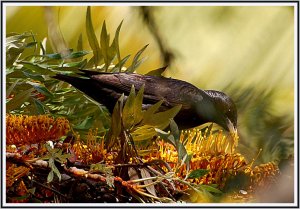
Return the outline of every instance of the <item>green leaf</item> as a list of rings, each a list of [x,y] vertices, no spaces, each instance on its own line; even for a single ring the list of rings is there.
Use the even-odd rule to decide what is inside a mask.
[[[6,111],[9,112],[18,108],[26,101],[29,99],[30,95],[33,90],[33,88],[30,88],[30,89],[23,91],[19,93],[6,104]]]
[[[29,71],[22,71],[22,72],[25,76],[34,80],[41,81],[39,82],[44,82],[45,79],[39,74],[30,73]]]
[[[121,70],[123,66],[127,61],[129,59],[130,55],[129,55],[125,57],[117,64],[115,66],[112,70],[112,72],[121,72]]]
[[[150,71],[146,74],[144,75],[160,76],[158,77],[162,76],[162,73],[164,73],[167,67],[167,66],[160,68]]]
[[[91,14],[91,10],[90,6],[88,6],[86,16],[86,31],[88,39],[89,44],[93,51],[94,56],[93,57],[94,65],[97,66],[99,65],[102,58],[102,54],[101,53],[99,44],[96,36],[92,22]]]
[[[63,58],[68,59],[73,59],[82,57],[90,53],[90,51],[82,50],[84,51],[81,51],[73,52],[69,54],[65,57]]]
[[[209,170],[203,169],[199,169],[195,170],[191,171],[191,172],[188,176],[189,179],[192,179],[199,178],[209,173]]]
[[[129,69],[126,70],[126,72],[131,73],[135,71],[138,66],[142,63],[143,59],[139,60],[139,58],[146,48],[147,48],[148,44],[146,45],[145,45],[142,49],[138,51],[136,55],[134,56],[131,66],[127,68]]]
[[[176,147],[176,143],[174,138],[171,134],[170,136],[170,133],[163,131],[157,128],[155,128],[155,130],[162,139],[171,144],[175,147]]]
[[[24,44],[18,44],[22,46],[16,46],[18,45],[9,48],[7,49],[6,50],[6,67],[8,68],[12,66],[16,60],[20,57],[23,52],[25,48]]]
[[[106,28],[106,24],[104,20],[102,27],[100,42],[102,52],[105,64],[105,70],[107,71],[108,68],[110,64],[110,60],[111,62],[109,55],[109,44],[110,38],[109,33],[108,35]]]
[[[121,61],[121,59],[119,45],[119,35],[120,31],[123,21],[124,20],[122,20],[117,29],[115,33],[115,35],[112,45],[114,48],[116,52],[119,64]]]
[[[143,102],[144,87],[144,83],[138,92],[137,95],[135,99],[134,110],[134,124],[136,124],[140,123],[143,118],[142,106]]]
[[[9,88],[6,89],[6,97],[8,97],[11,93],[17,84],[20,80],[21,79],[18,79],[13,83],[12,84]]]
[[[125,129],[125,130],[129,130],[134,124],[135,118],[134,112],[135,114],[135,89],[134,85],[132,85],[131,90],[129,96],[128,96],[125,104],[123,110],[123,125]]]
[[[199,185],[200,187],[201,188],[209,192],[213,193],[222,194],[223,192],[216,188],[210,185]]]
[[[144,112],[143,119],[143,124],[145,124],[150,120],[151,120],[152,115],[157,111],[163,102],[163,100],[160,101],[151,106]]]
[[[90,167],[90,171],[94,171],[93,172],[97,171],[105,174],[112,175],[113,175],[112,169],[113,168],[108,166],[105,164],[98,163],[94,164],[91,164]]]
[[[88,129],[92,127],[93,121],[94,120],[93,117],[89,116],[87,117],[79,124],[75,126],[74,125],[74,129],[82,129],[80,130]]]
[[[47,183],[49,183],[53,181],[54,176],[54,172],[51,170],[48,175],[47,178]]]
[[[60,53],[55,53],[51,54],[46,54],[41,56],[46,57],[52,59],[56,59],[57,60],[62,59],[62,57]]]
[[[124,94],[122,94],[122,95],[116,104],[114,108],[111,121],[112,125],[111,124],[112,135],[116,137],[120,135],[121,131],[121,106],[122,106],[121,104],[123,100],[124,96]]]
[[[146,125],[142,125],[144,126],[139,126],[134,129],[131,134],[133,138],[133,139],[135,142],[138,141],[142,141],[150,139],[154,136],[158,134],[157,133],[153,127],[154,126]]]
[[[43,115],[41,114],[46,114],[46,113],[45,109],[46,111],[46,106],[44,106],[42,102],[32,97],[31,98],[35,106],[38,113],[39,114]]]
[[[176,115],[180,110],[182,105],[178,105],[173,107],[172,108],[167,110],[163,112],[161,112],[154,114],[149,118],[146,119],[148,120],[144,122],[147,124],[149,124],[155,126],[160,129],[162,129],[166,128],[169,124],[169,119],[174,118]]]
[[[14,42],[19,42],[27,38],[32,36],[32,34],[26,33],[20,34],[14,33],[14,34],[12,33],[8,35],[7,34],[6,40],[6,44],[10,44]]]
[[[39,92],[50,98],[53,98],[53,94],[44,86],[44,84],[32,82],[31,81],[27,81],[26,83],[31,85]]]
[[[48,75],[50,76],[53,75],[57,74],[49,69],[43,67],[37,64],[35,64],[28,62],[20,62],[20,64],[22,64],[24,68],[31,70],[33,72],[40,73],[42,75]]]
[[[177,125],[173,119],[171,117],[170,122],[170,127],[171,133],[174,137],[174,138],[179,140],[180,136],[180,133]]]

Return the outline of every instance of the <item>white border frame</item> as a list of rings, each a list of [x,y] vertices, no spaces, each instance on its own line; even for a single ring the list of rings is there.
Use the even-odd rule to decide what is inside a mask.
[[[297,188],[299,187],[298,176],[297,170],[299,170],[298,165],[299,154],[297,149],[298,147],[298,109],[297,105],[299,92],[298,85],[298,73],[299,65],[298,67],[299,56],[298,51],[299,47],[298,38],[299,37],[298,30],[298,10],[296,2],[273,2],[269,3],[265,2],[258,3],[258,2],[253,3],[245,2],[221,2],[203,3],[199,2],[195,3],[184,3],[180,2],[166,3],[138,2],[134,3],[92,2],[61,2],[63,3],[55,2],[32,2],[28,3],[20,2],[16,3],[6,2],[2,3],[3,9],[2,24],[3,28],[2,37],[2,62],[3,67],[7,64],[5,63],[6,57],[5,53],[6,15],[6,7],[10,6],[83,6],[91,5],[92,6],[139,6],[143,5],[148,6],[293,6],[294,8],[294,84],[294,158],[294,163],[295,167],[294,172],[294,203],[195,203],[173,204],[164,203],[160,204],[148,203],[136,203],[132,204],[118,203],[62,203],[58,204],[52,203],[17,203],[6,203],[6,184],[4,180],[6,179],[5,172],[2,172],[2,198],[4,207],[18,207],[22,208],[29,207],[103,207],[174,207],[176,206],[181,207],[258,207],[296,207],[299,202],[299,196]],[[6,165],[5,146],[6,142],[5,137],[5,117],[2,117],[2,144],[3,150],[2,155],[3,171],[6,170]],[[2,87],[2,98],[7,98],[6,97],[6,77],[4,69],[2,73],[3,78]],[[2,102],[3,111],[2,116],[5,115],[6,109],[5,99],[3,99]]]

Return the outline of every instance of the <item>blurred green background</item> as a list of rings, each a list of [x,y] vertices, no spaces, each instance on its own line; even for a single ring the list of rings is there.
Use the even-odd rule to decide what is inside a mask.
[[[143,55],[148,59],[138,68],[137,72],[142,74],[165,65],[170,65],[163,75],[187,81],[202,89],[210,89],[221,90],[231,96],[237,104],[239,115],[238,123],[241,140],[239,147],[241,153],[247,156],[249,161],[256,156],[260,148],[263,149],[255,163],[265,163],[273,160],[278,162],[293,154],[294,130],[294,7],[286,6],[159,6],[155,7],[123,6],[92,6],[91,11],[96,34],[100,34],[102,24],[105,19],[109,33],[115,31],[120,22],[124,20],[120,34],[120,44],[121,56],[124,57],[129,54],[133,55],[146,44],[150,44]],[[85,30],[86,6],[66,6],[54,7],[32,6],[6,6],[6,32],[22,32],[31,31],[35,34],[38,41],[42,41],[48,34],[53,19],[58,22],[60,29],[69,48],[76,48],[78,37],[83,34],[83,49],[90,50]],[[52,52],[48,41],[47,52]]]

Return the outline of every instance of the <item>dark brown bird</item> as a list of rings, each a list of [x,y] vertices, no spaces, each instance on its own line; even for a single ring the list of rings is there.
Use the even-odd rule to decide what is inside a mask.
[[[221,126],[228,131],[232,132],[236,132],[237,122],[237,111],[234,103],[227,95],[222,92],[211,90],[202,90],[187,82],[180,80],[169,78],[137,74],[133,73],[105,73],[93,71],[82,70],[83,73],[79,73],[82,77],[77,77],[60,74],[57,74],[54,78],[64,81],[72,85],[96,101],[106,106],[111,113],[116,102],[123,93],[128,96],[128,95],[133,84],[137,92],[144,83],[143,109],[146,109],[150,106],[161,100],[164,100],[160,110],[161,111],[168,109],[179,104],[183,105],[181,109],[174,119],[180,129],[192,128],[208,122],[213,122]]]

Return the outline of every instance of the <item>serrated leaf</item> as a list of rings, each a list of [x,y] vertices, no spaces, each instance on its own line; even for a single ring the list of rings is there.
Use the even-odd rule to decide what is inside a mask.
[[[134,117],[135,109],[134,111],[135,105],[135,89],[134,85],[132,85],[131,90],[129,96],[128,96],[125,104],[123,110],[123,125],[126,130],[131,128],[134,124],[135,115]]]
[[[205,169],[199,169],[195,170],[191,171],[191,172],[188,176],[189,179],[192,179],[199,178],[209,173],[209,170]]]
[[[93,57],[93,61],[95,66],[97,66],[99,65],[102,58],[102,54],[101,53],[100,48],[95,32],[92,22],[91,13],[91,8],[92,7],[88,6],[86,16],[86,31],[88,39],[89,44],[93,51],[94,56]]]
[[[20,107],[23,103],[29,99],[30,95],[33,90],[33,88],[30,88],[30,89],[23,91],[18,94],[7,103],[6,104],[6,111],[9,112]]]
[[[147,47],[148,45],[149,44],[145,45],[142,49],[137,52],[133,59],[131,66],[127,68],[126,72],[131,73],[135,71],[137,67],[141,64],[141,60],[139,60],[139,59],[141,55]]]

